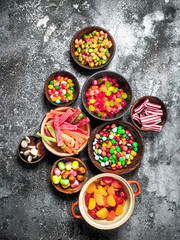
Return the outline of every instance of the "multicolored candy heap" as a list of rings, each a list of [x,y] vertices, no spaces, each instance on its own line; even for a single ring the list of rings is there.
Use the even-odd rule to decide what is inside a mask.
[[[134,114],[133,112],[132,118],[136,121],[141,125],[142,125],[141,129],[143,130],[154,131],[161,131],[162,127],[162,125],[158,125],[162,122],[163,110],[161,109],[161,105],[152,103],[150,103],[149,99],[146,99],[145,101],[136,108],[134,110]]]

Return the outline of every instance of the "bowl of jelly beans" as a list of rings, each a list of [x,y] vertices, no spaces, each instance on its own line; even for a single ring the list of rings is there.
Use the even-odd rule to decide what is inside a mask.
[[[80,191],[83,186],[86,182],[88,178],[88,171],[86,166],[80,159],[72,157],[65,157],[67,158],[62,158],[58,160],[53,164],[50,175],[50,178],[53,185],[58,191],[68,194],[76,193],[76,192]]]
[[[90,139],[88,143],[88,153],[91,160],[94,165],[102,172],[115,173],[120,175],[128,173],[132,171],[139,165],[144,153],[144,143],[143,138],[139,131],[131,124],[125,121],[115,120],[117,121],[104,123],[94,129],[91,135]]]
[[[89,70],[100,69],[104,67],[109,64],[113,57],[115,52],[115,43],[113,38],[110,33],[106,30],[100,27],[96,26],[90,26],[82,29],[75,34],[72,39],[71,44],[71,55],[75,62],[80,66],[84,68]]]
[[[82,91],[82,101],[84,106],[91,116],[92,116],[103,121],[108,121],[115,120],[123,116],[128,109],[130,105],[132,97],[132,93],[131,88],[127,81],[120,75],[114,72],[108,71],[100,71],[100,72],[93,74],[84,84]]]
[[[86,222],[97,229],[108,230],[114,229],[124,224],[130,217],[132,215],[135,203],[135,198],[141,193],[141,188],[138,182],[134,180],[127,180],[115,174],[109,173],[102,173],[104,174],[99,174],[89,179],[83,187],[80,192],[79,196],[79,200],[72,204],[71,209],[73,216],[77,219],[83,218]],[[81,215],[77,215],[74,210],[74,206],[78,205]],[[131,189],[131,184],[135,184],[137,187],[137,192],[134,193],[132,187]]]
[[[69,72],[63,71],[59,71],[52,73],[47,79],[45,83],[45,93],[46,97],[49,101],[51,103],[56,106],[63,107],[68,106],[75,102],[79,94],[80,89],[78,81],[74,75]]]

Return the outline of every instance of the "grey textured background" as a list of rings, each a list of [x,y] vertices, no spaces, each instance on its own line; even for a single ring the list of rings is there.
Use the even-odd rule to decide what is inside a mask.
[[[156,239],[180,239],[179,184],[180,179],[179,162],[180,151],[179,146],[180,132],[179,127],[180,105],[179,101],[180,91],[180,23],[179,0],[158,0],[128,0],[124,1],[112,0],[88,0],[84,1],[78,0],[71,1],[65,0],[0,0],[0,7],[0,57],[1,61],[0,88],[0,131],[1,135],[0,156],[1,160],[0,173],[0,240],[46,240],[56,239],[69,240],[110,239],[154,240]],[[167,106],[169,114],[167,123],[160,133],[143,133],[145,144],[145,152],[140,167],[124,178],[138,180],[142,188],[142,193],[137,197],[133,214],[129,220],[120,228],[110,231],[103,231],[94,229],[82,220],[75,220],[71,214],[70,207],[73,202],[78,199],[78,194],[68,196],[58,193],[52,186],[50,182],[50,170],[53,163],[58,158],[48,153],[40,163],[30,167],[22,163],[17,156],[17,146],[22,137],[37,131],[44,116],[53,106],[48,103],[44,94],[44,82],[51,73],[58,70],[66,70],[71,72],[78,78],[81,88],[84,82],[94,71],[86,71],[77,66],[70,57],[70,41],[76,31],[88,25],[99,25],[111,32],[116,42],[116,52],[114,58],[106,69],[118,72],[127,79],[133,89],[133,102],[140,97],[146,95],[153,95],[162,99]],[[93,167],[87,155],[87,149],[78,156],[88,166],[89,178],[100,172]],[[73,107],[82,106],[80,95]],[[100,123],[92,119],[91,124],[92,128]],[[129,110],[122,119],[129,120]]]

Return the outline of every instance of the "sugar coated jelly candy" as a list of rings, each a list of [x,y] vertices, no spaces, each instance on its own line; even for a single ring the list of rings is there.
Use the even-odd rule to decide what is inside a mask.
[[[65,165],[64,162],[60,161],[58,164],[58,167],[61,171],[65,169]]]
[[[55,175],[53,175],[52,178],[52,182],[55,184],[59,184],[59,177]]]
[[[73,161],[71,167],[73,168],[71,169],[77,170],[79,168],[79,164],[78,161]]]

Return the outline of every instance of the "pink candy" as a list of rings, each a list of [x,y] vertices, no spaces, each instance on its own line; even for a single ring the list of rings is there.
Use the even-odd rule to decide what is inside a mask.
[[[70,174],[74,176],[74,177],[77,176],[77,172],[75,170],[71,169],[70,172]]]
[[[158,131],[158,132],[162,129],[162,125],[156,125],[162,122],[161,116],[162,118],[163,114],[163,110],[161,110],[161,105],[152,103],[149,102],[149,99],[146,99],[143,103],[138,106],[134,111],[134,115],[133,113],[132,118],[133,119],[143,126],[140,128],[143,130],[154,131]]]
[[[60,176],[61,174],[61,170],[59,168],[55,168],[54,173],[55,175]]]
[[[77,179],[74,181],[75,182],[71,184],[71,187],[74,188],[78,186],[79,185],[79,181]]]

